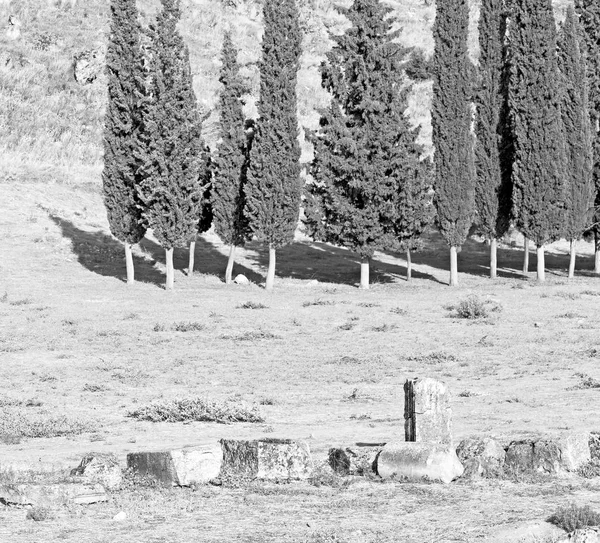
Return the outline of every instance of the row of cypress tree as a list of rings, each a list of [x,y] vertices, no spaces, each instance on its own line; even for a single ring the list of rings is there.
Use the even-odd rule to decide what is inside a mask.
[[[478,216],[479,228],[491,244],[490,270],[493,278],[496,274],[496,244],[512,223],[537,247],[537,272],[539,281],[545,280],[544,245],[563,237],[571,242],[569,277],[573,276],[575,265],[575,243],[587,231],[599,232],[594,223],[594,201],[598,192],[598,121],[594,130],[590,119],[598,119],[597,88],[592,93],[595,99],[589,100],[590,83],[598,85],[599,34],[600,10],[594,0],[577,0],[576,8],[584,24],[582,29],[574,7],[569,7],[558,36],[551,0],[482,0],[479,26],[480,60],[476,78],[468,58],[467,43],[469,16],[467,0],[438,0],[435,28],[434,91],[432,114],[435,154],[435,203],[440,229],[451,248],[451,285],[458,284],[456,251],[465,241],[474,218]],[[473,145],[471,125],[473,103],[476,107],[475,126],[476,139]],[[596,182],[593,175],[595,140]]]

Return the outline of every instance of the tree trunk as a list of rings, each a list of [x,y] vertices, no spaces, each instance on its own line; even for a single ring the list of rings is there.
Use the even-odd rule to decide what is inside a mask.
[[[494,238],[490,240],[490,279],[496,279],[497,275],[497,239]]]
[[[127,243],[126,242],[125,247],[126,264],[127,278],[127,284],[133,284],[135,279],[134,266],[132,254],[132,245]]]
[[[266,290],[272,290],[274,284],[276,261],[276,249],[270,245],[269,248],[269,264],[266,282],[266,287],[265,285]]]
[[[407,281],[410,282],[412,278],[412,264],[411,253],[410,249],[406,249],[407,263]]]
[[[450,281],[449,285],[455,287],[453,286],[458,286],[458,279],[457,256],[457,247],[454,246],[450,248]]]
[[[570,243],[570,261],[569,265],[568,278],[571,279],[574,277],[575,268],[576,260],[576,244],[575,240],[571,240]]]
[[[540,246],[542,247],[537,247],[537,277],[538,281],[543,282],[545,281],[545,261],[544,246]]]
[[[189,255],[189,260],[187,276],[192,276],[194,271],[195,253],[196,242],[197,236],[190,242]]]
[[[166,290],[172,290],[174,287],[174,277],[173,254],[173,248],[165,249],[166,257]]]
[[[597,230],[595,229],[594,228],[595,254],[595,260],[594,273],[599,274],[600,274],[600,236]]]
[[[234,263],[235,249],[235,245],[231,243],[228,261],[226,269],[225,278],[225,283],[229,285],[232,281],[232,272]]]
[[[524,237],[524,255],[523,274],[527,274],[529,270],[529,239],[526,237]]]
[[[361,261],[361,269],[360,282],[359,289],[369,289],[370,278],[369,277],[370,272],[369,265],[369,257],[363,257]]]

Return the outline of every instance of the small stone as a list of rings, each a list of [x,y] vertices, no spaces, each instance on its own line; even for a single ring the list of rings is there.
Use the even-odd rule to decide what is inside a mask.
[[[315,287],[319,286],[319,281],[315,279],[308,281],[306,284],[307,287]]]
[[[99,483],[109,490],[119,489],[123,481],[123,474],[117,458],[115,455],[108,453],[89,453],[83,457],[78,467],[71,471],[71,476],[78,476],[83,478],[85,482],[95,483]]]
[[[203,484],[218,476],[220,472],[222,455],[220,445],[205,447],[198,447],[165,451],[129,453],[127,457],[127,466],[136,474],[143,477],[150,477],[165,484],[170,484],[174,486],[190,486],[194,484]]]
[[[128,515],[124,512],[122,511],[120,512],[114,516],[112,520],[115,521],[121,521],[126,520],[127,516]]]
[[[238,274],[234,279],[233,281],[235,284],[244,285],[248,285],[251,283],[250,282],[247,277],[242,274]]]
[[[306,479],[312,475],[314,467],[308,444],[303,441],[297,441],[286,439],[265,439],[251,441],[237,440],[221,440],[223,455],[223,472],[228,474],[259,479],[272,480]]]
[[[458,458],[454,449],[448,445],[434,443],[398,442],[385,445],[377,459],[377,473],[384,479],[397,478],[401,480],[414,481],[428,480],[433,481],[440,481],[447,484],[463,474],[464,469]]]
[[[493,438],[487,437],[482,439],[478,438],[469,438],[462,441],[457,448],[457,453],[458,457],[465,469],[463,477],[468,478],[476,478],[481,477],[486,478],[499,477],[502,473],[506,457],[506,452],[500,443]]]
[[[94,49],[92,50],[87,50],[79,53],[74,56],[73,71],[75,81],[81,84],[89,84],[94,82],[103,72],[105,64],[105,52],[101,49]]]

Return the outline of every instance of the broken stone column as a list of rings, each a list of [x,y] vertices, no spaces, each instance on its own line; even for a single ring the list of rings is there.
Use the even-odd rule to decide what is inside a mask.
[[[445,384],[430,378],[407,380],[404,386],[405,396],[405,442],[425,442],[451,445],[452,441],[452,416],[450,404],[450,394]]]
[[[313,462],[307,442],[284,439],[263,439],[250,441],[242,440],[228,440],[222,439],[221,443],[223,455],[223,474],[268,480],[306,479],[313,474]]]
[[[350,447],[330,448],[328,456],[328,463],[332,470],[340,475],[346,475],[367,476],[376,472],[376,460],[378,456],[385,444],[376,444],[358,443]]]

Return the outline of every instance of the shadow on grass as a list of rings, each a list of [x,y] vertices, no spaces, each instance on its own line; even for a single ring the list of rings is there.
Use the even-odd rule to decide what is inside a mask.
[[[53,214],[49,214],[50,219],[59,227],[63,236],[71,240],[73,251],[76,255],[79,263],[89,271],[107,277],[114,277],[126,283],[125,254],[123,244],[112,237],[100,231],[93,232],[81,229],[68,220]],[[136,281],[146,282],[157,285],[163,285],[165,281],[165,275],[154,268],[152,262],[133,254]]]

